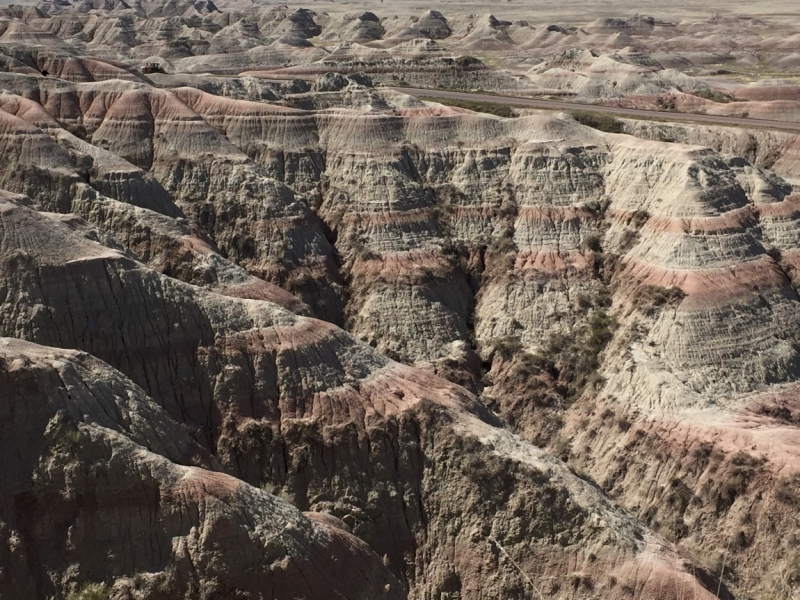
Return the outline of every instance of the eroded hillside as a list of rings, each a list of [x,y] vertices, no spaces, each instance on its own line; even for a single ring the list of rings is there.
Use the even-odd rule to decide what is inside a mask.
[[[305,597],[374,597],[380,593],[421,599],[457,591],[467,598],[505,597],[540,590],[555,598],[625,596],[676,599],[690,589],[701,598],[725,589],[688,554],[620,508],[588,477],[537,446],[556,447],[572,421],[571,404],[613,387],[620,362],[604,359],[603,346],[622,343],[622,303],[631,295],[614,281],[625,269],[660,269],[656,260],[626,263],[624,250],[604,250],[617,233],[632,258],[636,245],[629,221],[643,231],[662,200],[637,204],[613,164],[637,159],[654,163],[653,179],[713,190],[685,203],[684,214],[731,210],[758,222],[756,203],[783,206],[788,186],[768,173],[705,151],[600,134],[558,114],[504,120],[457,111],[351,83],[342,91],[292,94],[280,105],[235,100],[186,88],[165,91],[140,82],[75,83],[10,74],[0,101],[3,149],[0,248],[2,335],[8,337],[4,359],[8,419],[23,419],[23,448],[27,467],[5,464],[3,506],[7,564],[21,566],[2,572],[8,593],[65,596],[85,586],[99,586],[114,597],[156,598],[208,589],[222,595],[273,592],[301,578]],[[619,324],[590,345],[591,376],[536,362],[528,379],[517,368],[558,334],[579,341],[584,327],[619,313]],[[548,406],[548,428],[530,417],[537,404],[512,392],[520,376],[525,386],[538,379],[559,406]],[[789,381],[793,373],[790,352],[779,348],[766,358],[770,372]],[[45,553],[44,543],[66,530],[70,555]],[[618,398],[619,414],[635,410],[651,396]],[[747,248],[767,268],[774,260],[756,239]],[[116,493],[147,474],[142,497]],[[759,313],[755,318],[767,345],[774,324]],[[557,310],[525,311],[525,299]],[[649,380],[662,373],[645,364],[639,376]],[[736,385],[754,387],[761,381],[758,372]],[[623,210],[653,213],[626,220]],[[41,520],[41,505],[59,517]],[[786,308],[796,300],[784,283]]]
[[[266,5],[258,1],[55,0],[0,7],[0,412],[9,425],[0,447],[0,598],[126,599],[209,598],[525,598],[794,598],[800,589],[798,444],[800,355],[800,214],[798,136],[773,129],[727,128],[690,123],[587,118],[555,113],[502,107],[502,118],[416,99],[384,86],[480,91],[633,108],[774,120],[770,128],[798,120],[800,48],[795,16],[774,4],[702,15],[702,7],[663,6],[661,16],[611,14],[614,4],[576,13],[566,2],[532,11],[523,2],[483,8],[312,2],[311,8]]]

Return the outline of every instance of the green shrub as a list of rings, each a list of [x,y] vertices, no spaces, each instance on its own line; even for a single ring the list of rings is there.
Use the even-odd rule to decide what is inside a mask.
[[[601,242],[599,237],[595,235],[589,235],[582,240],[583,247],[593,252],[602,252],[602,247]]]
[[[493,102],[489,101],[472,101],[433,97],[420,97],[419,99],[424,101],[435,102],[455,107],[483,113],[490,114],[505,118],[513,118],[517,116],[516,110],[514,109],[513,105]]]
[[[69,594],[68,600],[109,600],[109,589],[104,583],[98,583],[86,582],[76,591]]]
[[[636,295],[636,301],[640,308],[647,314],[651,314],[655,308],[678,305],[682,302],[686,295],[680,288],[676,287],[667,288],[654,285],[645,285],[640,288]]]
[[[599,113],[581,112],[577,111],[571,113],[574,119],[578,122],[584,125],[604,132],[613,133],[624,133],[623,123],[611,116],[606,114]]]
[[[156,63],[150,63],[142,69],[142,73],[147,74],[155,74],[153,73],[165,74],[166,72],[160,64]]]

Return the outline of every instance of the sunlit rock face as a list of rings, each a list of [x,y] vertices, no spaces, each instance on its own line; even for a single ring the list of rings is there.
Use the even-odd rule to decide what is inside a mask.
[[[71,531],[69,554],[42,554],[50,523],[33,532],[10,491],[2,510],[9,543],[9,589],[63,596],[94,584],[112,595],[157,598],[211,586],[220,593],[265,594],[302,580],[301,597],[428,597],[457,591],[465,597],[503,596],[534,582],[555,597],[571,597],[573,584],[554,583],[550,573],[573,574],[592,598],[623,585],[655,600],[693,585],[701,597],[711,597],[689,557],[653,533],[559,460],[524,439],[482,403],[490,393],[480,369],[498,362],[497,340],[512,337],[531,351],[549,334],[580,325],[587,315],[583,294],[609,295],[595,253],[611,234],[612,164],[629,143],[624,136],[605,136],[558,115],[499,120],[446,109],[351,83],[338,92],[301,92],[286,104],[308,102],[312,94],[333,94],[345,108],[308,110],[214,96],[191,88],[160,90],[138,82],[68,83],[16,76],[17,92],[0,96],[3,155],[13,157],[3,168],[0,216],[1,335],[8,336],[3,357],[11,398],[26,397],[45,431],[22,445],[31,470],[13,474],[15,486],[37,477],[36,507],[51,497],[59,527]],[[83,497],[111,520],[137,510],[129,534],[87,527]],[[533,315],[529,304],[556,308]]]

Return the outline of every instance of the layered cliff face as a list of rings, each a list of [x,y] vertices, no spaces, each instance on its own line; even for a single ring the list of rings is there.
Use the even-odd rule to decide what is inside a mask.
[[[314,290],[318,314],[333,321],[340,321],[341,303],[330,243],[318,218],[304,205],[295,201],[290,191],[272,179],[171,93],[117,82],[96,88],[49,82],[41,92],[35,81],[26,83],[22,94],[33,98],[45,93],[46,107],[10,93],[3,97],[4,150],[13,161],[4,172],[4,188],[34,196],[44,209],[76,213],[108,229],[113,220],[138,256],[158,264],[168,273],[194,283],[216,283],[226,290],[301,305],[263,281],[286,283],[293,291]],[[173,218],[168,220],[134,209],[131,205]],[[178,265],[189,253],[195,258],[190,265]],[[203,234],[212,234],[215,249]],[[61,124],[78,134],[72,135],[60,128]],[[294,232],[284,238],[283,234],[287,227]],[[229,264],[219,253],[239,264]]]
[[[4,337],[0,341],[0,411],[9,430],[2,440],[3,460],[0,464],[2,521],[0,525],[3,597],[88,597],[151,598],[265,595],[293,595],[307,598],[406,597],[401,587],[365,543],[340,528],[302,514],[294,506],[221,472],[218,461],[187,436],[183,429],[126,377],[86,353],[45,347]]]
[[[689,125],[677,123],[672,124],[620,119],[625,132],[640,138],[710,147],[724,154],[744,157],[754,165],[767,169],[793,182],[800,180],[800,163],[798,151],[800,144],[797,135],[788,132],[761,130],[745,130],[738,128],[704,126],[696,124]]]
[[[87,239],[60,219],[27,208],[25,198],[5,196],[0,214],[3,283],[3,334],[55,346],[76,347],[113,365],[145,391],[88,356],[11,342],[11,349],[44,357],[44,372],[61,369],[67,374],[47,376],[78,395],[47,388],[41,399],[66,397],[67,407],[54,406],[41,420],[44,428],[51,419],[54,441],[66,437],[78,460],[109,461],[109,488],[93,487],[99,508],[150,470],[143,482],[162,491],[144,492],[141,502],[155,493],[180,503],[204,502],[207,525],[199,542],[188,530],[186,545],[176,541],[166,515],[154,529],[168,536],[155,546],[173,551],[129,548],[117,532],[95,531],[73,543],[87,566],[60,581],[62,591],[84,580],[101,581],[113,591],[138,588],[146,598],[193,587],[198,579],[214,579],[220,590],[279,590],[309,569],[306,597],[317,597],[328,568],[337,585],[347,586],[347,574],[325,560],[363,561],[370,576],[356,588],[341,592],[344,597],[369,597],[385,586],[392,593],[399,587],[358,542],[334,529],[309,523],[286,505],[232,477],[206,471],[217,467],[287,498],[298,508],[337,516],[374,549],[414,598],[454,590],[476,598],[507,594],[529,585],[549,585],[554,597],[569,597],[575,580],[593,595],[617,586],[659,599],[676,582],[680,589],[703,586],[690,573],[691,564],[558,461],[493,423],[495,419],[466,391],[433,376],[388,360],[333,326],[293,314],[271,303],[228,298],[167,278],[112,249]],[[84,506],[89,475],[62,471],[54,458],[40,483],[41,494],[74,489],[76,502],[60,527],[76,526],[74,512]],[[10,572],[9,584],[49,586],[33,553],[53,531],[42,529],[8,551],[33,562],[19,583]],[[251,567],[266,568],[262,558],[248,558],[239,536],[252,545],[269,544],[286,572],[245,578]],[[119,450],[99,433],[99,456],[94,456],[90,423],[97,412],[100,428],[123,427],[130,438]],[[295,566],[264,526],[273,522],[313,564]],[[113,569],[82,548],[97,539],[123,556]],[[6,373],[39,379],[29,362],[8,358]],[[161,451],[166,466],[145,466],[154,459],[129,447],[136,442]],[[247,534],[230,532],[231,507],[241,503]],[[202,540],[214,543],[223,560],[206,565]],[[137,519],[128,526],[134,540],[150,534],[150,524]],[[24,512],[8,507],[10,527],[27,527]],[[127,509],[111,502],[109,520]],[[136,406],[114,409],[118,395]],[[197,465],[184,472],[166,459]],[[179,511],[162,498],[158,511]],[[26,428],[14,427],[18,434],[38,441]],[[113,403],[103,410],[92,406],[92,400]],[[135,409],[155,416],[124,416]],[[18,486],[26,485],[28,474],[20,474]],[[164,573],[152,574],[154,560]],[[119,468],[111,456],[121,455]]]
[[[339,90],[287,95],[282,106],[215,96],[190,87],[167,90],[126,82],[68,84],[6,75],[7,92],[0,97],[3,155],[0,265],[3,275],[0,334],[48,346],[81,349],[119,370],[166,411],[227,474],[288,500],[299,509],[336,516],[376,552],[407,595],[418,599],[458,591],[469,599],[536,592],[556,597],[679,597],[708,594],[702,568],[616,506],[586,479],[593,478],[623,506],[671,540],[683,543],[701,558],[726,550],[724,582],[747,593],[769,590],[774,577],[758,581],[759,555],[776,556],[773,569],[793,569],[788,549],[795,525],[766,526],[791,505],[795,464],[788,440],[795,436],[791,397],[798,374],[796,199],[786,181],[745,161],[699,147],[601,133],[556,113],[504,119],[455,110],[349,82]],[[392,585],[384,572],[368,580]]]
[[[790,184],[742,159],[721,157],[710,150],[671,143],[647,143],[626,136],[601,135],[554,116],[505,120],[462,115],[428,118],[422,108],[406,107],[401,115],[320,123],[328,171],[319,212],[336,235],[350,284],[347,327],[380,350],[474,388],[520,434],[581,465],[616,492],[618,499],[676,540],[697,531],[686,543],[699,555],[710,550],[718,565],[729,550],[727,574],[745,589],[772,590],[795,564],[770,525],[741,529],[741,519],[770,524],[787,506],[773,500],[796,468],[782,446],[755,444],[747,450],[729,441],[742,435],[742,410],[791,415],[791,387],[769,406],[750,409],[749,395],[768,386],[797,380],[796,210]],[[692,468],[694,475],[669,479],[669,467],[653,473],[651,466],[677,450],[664,451],[666,432],[686,420],[699,420],[681,453],[715,452],[716,462],[679,462],[675,472]],[[760,439],[790,437],[791,418],[757,420]],[[215,122],[235,144],[255,154],[231,112]],[[760,555],[778,557],[767,578],[761,578]],[[637,455],[628,456],[628,430],[638,432]],[[480,358],[489,372],[481,381]],[[644,425],[658,414],[659,426]],[[766,497],[745,511],[748,501]],[[619,485],[620,471],[631,479]],[[650,482],[663,481],[656,493]]]
[[[698,17],[706,5],[680,8],[680,18],[663,19],[672,7],[660,7],[657,16],[625,15],[626,8],[606,7],[621,14],[588,22],[569,5],[554,5],[544,12],[519,4],[481,10],[453,5],[443,12],[428,9],[416,15],[417,8],[405,3],[378,8],[365,4],[333,5],[313,2],[314,7],[292,8],[234,0],[216,5],[185,0],[164,3],[78,2],[43,1],[36,6],[10,6],[0,9],[0,69],[34,75],[42,73],[81,83],[117,79],[148,82],[151,74],[194,74],[208,82],[207,74],[230,76],[253,74],[268,78],[317,77],[329,71],[344,75],[364,71],[379,83],[544,96],[564,96],[588,102],[622,102],[659,109],[673,109],[796,121],[800,114],[798,99],[789,82],[800,66],[796,25],[785,13],[780,19],[714,15]],[[259,86],[247,85],[249,94]]]

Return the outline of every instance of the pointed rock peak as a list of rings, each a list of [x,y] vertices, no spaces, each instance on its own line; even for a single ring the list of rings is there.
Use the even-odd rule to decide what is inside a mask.
[[[199,12],[204,13],[221,12],[214,3],[210,0],[201,0],[194,3],[193,7]]]
[[[488,25],[493,28],[507,27],[513,24],[509,21],[497,19],[494,15],[490,14],[487,16]]]
[[[367,11],[358,16],[358,20],[368,22],[374,22],[376,23],[381,21],[378,16],[371,12]]]
[[[442,39],[450,36],[452,33],[447,20],[441,13],[435,10],[430,10],[422,16],[416,24],[416,29],[422,34],[432,39]]]

